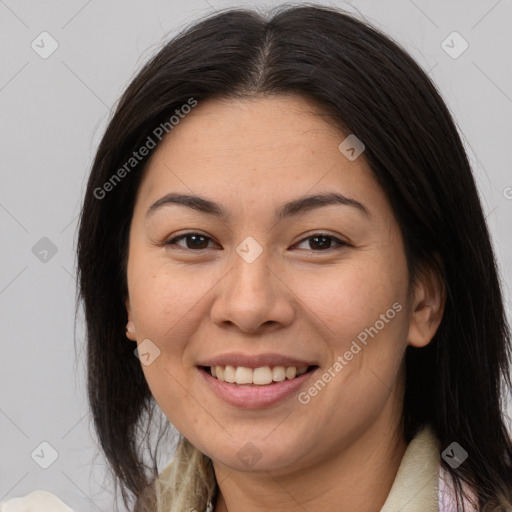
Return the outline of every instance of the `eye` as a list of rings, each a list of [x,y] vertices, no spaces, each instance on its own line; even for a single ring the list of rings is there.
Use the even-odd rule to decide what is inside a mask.
[[[192,250],[203,250],[208,248],[208,242],[212,240],[211,238],[200,233],[185,233],[166,242],[168,246],[176,245],[181,248]],[[338,248],[348,245],[337,238],[323,233],[316,233],[300,241],[296,246],[310,241],[309,247],[305,250],[313,250],[315,253],[337,248],[331,245],[332,240],[337,244]],[[177,242],[183,239],[185,239],[185,246],[178,244]]]
[[[206,236],[199,233],[186,233],[172,239],[167,242],[166,241],[166,245],[177,245],[181,248],[186,249],[198,250],[202,250],[207,248],[208,242],[212,238]],[[185,247],[181,246],[176,242],[182,239],[186,239]],[[191,241],[191,244],[186,242]]]
[[[316,250],[313,252],[319,252],[337,248],[331,246],[331,241],[336,241],[338,248],[348,245],[342,241],[337,238],[330,235],[325,234],[321,233],[316,233],[302,240],[298,245],[310,241],[308,250],[313,250],[312,247],[317,246],[321,251]]]

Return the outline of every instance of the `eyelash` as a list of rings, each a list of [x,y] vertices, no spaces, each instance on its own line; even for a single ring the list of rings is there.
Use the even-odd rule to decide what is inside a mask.
[[[309,236],[299,241],[296,245],[301,244],[301,243],[313,238],[320,237],[333,240],[337,243],[337,247],[329,247],[326,249],[315,250],[311,249],[308,249],[313,252],[329,252],[332,250],[336,250],[348,245],[348,244],[331,235],[319,232]],[[174,238],[168,241],[165,245],[170,246],[176,246],[176,242],[181,239],[194,235],[198,235],[203,238],[210,240],[213,240],[209,237],[200,233],[194,232],[185,233]],[[199,252],[206,250],[206,248],[200,249],[190,249],[186,247],[177,246],[178,250],[181,249],[186,251]]]

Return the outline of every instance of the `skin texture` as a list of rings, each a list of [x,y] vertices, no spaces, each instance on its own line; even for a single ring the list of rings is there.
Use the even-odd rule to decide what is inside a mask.
[[[288,95],[247,99],[209,100],[201,103],[172,130],[153,154],[137,196],[130,232],[128,268],[128,338],[135,341],[151,340],[161,352],[151,365],[141,365],[153,396],[172,424],[193,444],[212,459],[220,491],[215,512],[275,510],[286,511],[378,511],[386,499],[407,445],[399,428],[405,378],[404,356],[407,345],[422,347],[430,342],[442,318],[444,303],[443,287],[428,270],[411,290],[402,237],[385,194],[374,179],[363,155],[350,162],[337,147],[347,137],[321,116],[315,104],[299,96]],[[294,395],[268,408],[247,410],[230,406],[211,392],[196,366],[201,360],[232,351],[254,354],[275,352],[318,363],[318,377],[346,352],[360,333],[374,324],[397,302],[403,307],[308,404],[301,404]],[[273,211],[286,202],[308,194],[335,191],[365,204],[370,216],[349,205],[329,205],[276,223]],[[145,219],[147,209],[168,192],[195,193],[222,204],[232,215],[226,222],[177,204],[164,206]],[[252,236],[264,250],[254,262],[248,264],[235,250],[247,236]],[[236,454],[251,441],[262,457],[250,468]],[[165,244],[187,230],[209,237],[201,243],[183,238],[171,246]],[[324,247],[307,237],[320,233],[335,237]]]

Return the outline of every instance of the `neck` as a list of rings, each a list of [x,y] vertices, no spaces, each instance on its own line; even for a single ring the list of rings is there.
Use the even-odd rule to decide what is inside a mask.
[[[407,446],[396,421],[391,425],[388,418],[381,418],[337,452],[307,466],[294,471],[284,470],[272,472],[248,473],[235,471],[217,462],[213,463],[215,473],[219,488],[218,498],[214,508],[215,512],[235,512],[241,510],[245,512],[255,512],[263,510],[278,510],[282,512],[295,512],[306,509],[311,511],[334,512],[345,511],[378,512],[385,502],[390,490]]]

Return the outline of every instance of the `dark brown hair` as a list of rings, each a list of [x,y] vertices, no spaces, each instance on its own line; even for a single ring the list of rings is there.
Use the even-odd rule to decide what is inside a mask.
[[[125,335],[127,282],[126,273],[128,235],[137,191],[148,157],[99,200],[96,193],[161,124],[192,97],[200,103],[207,98],[297,94],[315,101],[344,133],[353,133],[366,145],[363,155],[390,202],[403,236],[412,280],[425,265],[435,268],[445,283],[447,299],[443,320],[431,343],[424,348],[406,348],[406,388],[402,421],[404,437],[408,443],[423,425],[430,423],[444,448],[456,440],[470,455],[456,470],[442,461],[455,480],[459,500],[462,496],[460,484],[467,481],[475,491],[482,511],[503,511],[512,498],[512,444],[504,422],[504,392],[510,388],[510,338],[494,256],[485,219],[470,165],[449,110],[430,78],[400,45],[371,25],[337,9],[306,5],[280,7],[271,16],[244,9],[225,10],[198,22],[171,40],[142,68],[121,97],[98,148],[89,178],[81,213],[77,251],[79,296],[83,303],[87,328],[88,393],[98,439],[126,500],[140,496],[156,475],[156,447],[148,443],[154,465],[148,475],[139,441],[147,435],[155,405],[134,350]],[[438,254],[442,264],[438,265],[433,255]]]

